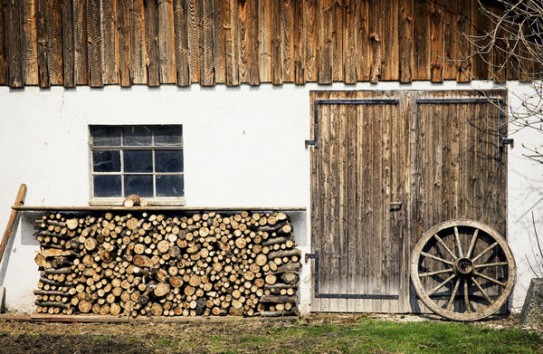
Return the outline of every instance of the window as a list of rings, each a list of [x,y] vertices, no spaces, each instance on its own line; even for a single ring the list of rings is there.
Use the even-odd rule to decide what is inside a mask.
[[[145,126],[90,126],[91,135],[92,193],[92,201],[119,200],[129,195],[135,194],[141,197],[157,200],[179,201],[184,195],[182,125],[147,125]]]

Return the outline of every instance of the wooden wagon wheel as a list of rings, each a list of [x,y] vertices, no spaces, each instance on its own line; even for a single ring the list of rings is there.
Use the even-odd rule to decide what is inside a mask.
[[[515,282],[516,268],[513,256],[505,240],[498,232],[486,225],[472,220],[451,220],[437,225],[426,231],[413,250],[411,261],[411,278],[415,289],[421,301],[433,312],[448,319],[460,321],[475,321],[489,316],[500,310],[512,292]]]

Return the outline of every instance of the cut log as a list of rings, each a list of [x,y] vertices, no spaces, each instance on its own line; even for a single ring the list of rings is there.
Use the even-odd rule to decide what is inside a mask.
[[[271,259],[277,258],[290,257],[295,256],[300,257],[301,253],[299,249],[292,249],[290,250],[286,250],[274,252],[270,252],[268,255],[268,258]]]
[[[268,295],[260,298],[260,302],[263,303],[282,303],[280,304],[289,303],[297,303],[298,299],[296,296],[284,296]]]

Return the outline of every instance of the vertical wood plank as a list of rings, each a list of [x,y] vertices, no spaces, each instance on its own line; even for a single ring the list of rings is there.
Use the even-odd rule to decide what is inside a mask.
[[[48,63],[49,49],[48,45],[47,26],[47,0],[38,0],[37,7],[37,27],[38,49],[38,68],[39,86],[42,88],[46,88],[50,87],[49,68]]]
[[[303,0],[302,39],[302,43],[300,44],[304,49],[304,78],[305,82],[317,82],[317,26],[317,16],[316,12],[317,8],[317,0]]]
[[[490,30],[489,20],[480,10],[478,2],[473,2],[470,9],[471,16],[473,20],[472,26],[469,29],[472,34],[476,36],[482,36]],[[488,78],[489,72],[489,68],[488,64],[489,60],[489,57],[487,53],[478,53],[473,59],[473,79],[483,79]],[[458,16],[462,16],[460,13],[461,9],[459,6],[458,11],[459,11]],[[486,43],[480,42],[480,45],[486,45]],[[456,59],[460,61],[460,58]]]
[[[214,56],[215,78],[217,84],[226,84],[226,53],[225,30],[223,26],[224,18],[227,14],[225,12],[225,3],[228,4],[229,0],[225,1],[219,1],[214,5],[216,13],[213,25],[214,51]]]
[[[134,84],[147,84],[148,78],[146,64],[148,59],[146,45],[145,17],[144,0],[133,0],[133,9],[131,19],[131,69],[133,81]]]
[[[158,0],[144,0],[145,14],[145,23],[147,58],[148,56],[147,69],[148,80],[147,84],[151,87],[156,87],[160,85],[159,62],[158,28]]]
[[[239,2],[238,14],[239,22],[240,59],[240,79],[242,83],[246,83],[250,85],[258,85],[260,82],[258,63],[259,63],[258,46],[258,4],[253,1]]]
[[[414,23],[414,57],[415,67],[413,73],[413,80],[430,80],[430,38],[429,33],[431,32],[430,25],[430,7],[428,2],[424,1],[415,1]]]
[[[293,19],[294,23],[293,44],[294,78],[294,84],[301,85],[305,84],[305,66],[306,46],[304,42],[304,31],[303,27],[304,21],[304,0],[293,0],[294,15]]]
[[[117,20],[118,28],[119,50],[118,71],[120,87],[128,87],[132,85],[131,68],[131,15],[133,11],[133,2],[130,0],[117,0]]]
[[[225,51],[226,53],[225,58],[226,86],[236,86],[240,84],[239,65],[240,60],[239,58],[240,52],[238,34],[239,36],[238,25],[238,11],[237,0],[221,1],[222,24],[224,34],[225,46]]]
[[[190,78],[190,64],[189,41],[189,34],[188,30],[189,24],[189,16],[190,10],[188,1],[184,0],[174,0],[174,18],[175,40],[175,59],[176,65],[177,85],[182,86],[189,86],[191,81]]]
[[[437,0],[433,0],[431,7],[430,25],[431,59],[430,66],[431,82],[438,83],[443,82],[443,70],[444,48],[443,23],[443,10]]]
[[[174,44],[175,46],[174,24],[173,5],[172,0],[159,1],[158,8],[158,31],[159,53],[159,70],[160,82],[164,84],[175,84],[177,80]]]
[[[246,63],[247,61],[247,80],[249,85],[256,86],[260,83],[258,46],[259,26],[258,5],[254,0],[247,3],[247,18],[245,26],[246,26],[246,45],[245,52],[247,56]]]
[[[283,84],[283,59],[282,42],[283,38],[282,34],[283,30],[282,11],[283,10],[282,6],[283,0],[272,1],[272,16],[271,29],[272,45],[271,50],[272,72],[272,83],[275,85],[279,85]]]
[[[22,42],[22,32],[21,23],[22,11],[21,7],[22,3],[18,0],[5,0],[4,5],[5,31],[6,34],[5,43],[7,55],[8,79],[8,85],[12,88],[21,88],[24,84],[22,63],[23,61],[23,54],[21,46]]]
[[[294,62],[294,52],[295,16],[295,4],[293,0],[282,0],[282,6],[280,10],[281,16],[280,20],[281,22],[281,41],[282,73],[284,82],[294,82],[295,73]]]
[[[200,34],[199,38],[200,40],[200,84],[203,86],[212,86],[215,84],[213,42],[214,41],[213,34],[213,21],[215,14],[214,4],[212,0],[200,0],[198,5],[199,7],[199,17],[201,21]]]
[[[4,85],[7,84],[7,73],[8,69],[7,60],[7,54],[5,48],[5,42],[6,38],[5,33],[5,25],[6,25],[4,17],[4,3],[3,0],[0,4],[0,85]]]
[[[469,82],[473,76],[472,71],[472,47],[469,36],[472,35],[471,30],[472,26],[470,18],[468,16],[471,12],[471,7],[475,3],[468,0],[460,0],[456,3],[458,6],[458,14],[456,26],[457,28],[457,32],[462,34],[458,36],[457,45],[457,57],[456,59],[458,63],[456,80],[459,82]]]
[[[457,44],[460,36],[456,24],[458,10],[457,6],[458,2],[454,1],[453,2],[440,0],[439,4],[443,9],[443,31],[444,49],[443,72],[443,80],[455,80],[457,73],[456,66],[457,68]]]
[[[332,78],[333,45],[332,32],[333,5],[332,0],[317,0],[317,39],[318,43],[317,58],[318,71],[317,78],[319,84],[331,84],[333,79]]]
[[[332,37],[333,45],[332,54],[333,52],[332,61],[332,81],[337,82],[343,81],[343,41],[344,21],[343,17],[344,11],[344,6],[343,1],[334,1],[332,4]]]
[[[47,28],[49,52],[48,62],[50,79],[51,85],[63,85],[63,55],[62,32],[62,16],[60,6],[59,8],[57,1],[49,0],[47,8]]]
[[[23,21],[22,25],[23,43],[23,69],[24,85],[38,85],[37,34],[36,9],[37,5],[35,0],[24,0],[22,5],[23,9]],[[0,44],[2,39],[1,28],[0,30]],[[0,27],[2,27],[2,22],[0,19]]]
[[[356,46],[357,70],[357,80],[361,82],[366,82],[370,80],[371,70],[371,56],[369,19],[370,15],[369,8],[370,5],[369,0],[363,0],[361,1],[356,1],[355,15],[358,19],[358,25],[356,33]]]
[[[399,1],[392,0],[388,0],[383,2],[382,14],[384,42],[383,49],[384,53],[382,75],[382,80],[389,81],[397,81],[399,78],[399,68],[400,64],[399,57]]]
[[[88,46],[89,77],[89,83],[91,87],[103,87],[102,74],[102,47],[101,40],[102,42],[101,33],[101,19],[100,0],[87,0],[87,24]]]
[[[200,63],[199,42],[200,44],[199,35],[199,26],[200,22],[198,6],[199,2],[198,0],[185,0],[188,1],[188,22],[189,24],[188,29],[189,37],[188,35],[189,53],[190,58],[189,65],[190,69],[191,83],[200,83]]]
[[[356,35],[358,28],[359,18],[356,11],[356,5],[357,1],[353,0],[346,0],[344,7],[344,21],[345,27],[343,33],[343,71],[344,83],[349,84],[355,84],[357,80],[357,68],[356,61],[357,63],[356,50]]]
[[[406,0],[401,2],[399,9],[400,20],[399,25],[399,72],[400,70],[399,79],[401,83],[411,83],[413,78],[413,72],[414,68],[413,57],[414,19],[414,0]]]
[[[63,53],[62,57],[63,69],[63,83],[65,88],[72,88],[76,86],[75,69],[75,50],[74,33],[73,2],[72,0],[63,0],[61,7],[62,29],[62,45]]]
[[[260,81],[268,83],[272,82],[272,27],[272,4],[277,0],[258,0],[259,27],[258,28],[258,55],[259,75]]]
[[[381,8],[385,0],[369,0],[369,35],[371,55],[370,83],[375,84],[382,78],[382,54],[385,38],[384,38],[382,18],[382,12]]]
[[[87,9],[86,0],[74,0],[73,4],[74,18],[74,41],[75,51],[74,55],[75,77],[76,85],[88,85],[89,81],[88,52],[87,48],[88,44],[87,29]]]
[[[114,84],[118,84],[118,42],[116,6],[117,5],[116,1],[106,0],[101,1],[101,21],[102,43],[102,54],[103,76],[102,74],[103,83],[107,85]]]

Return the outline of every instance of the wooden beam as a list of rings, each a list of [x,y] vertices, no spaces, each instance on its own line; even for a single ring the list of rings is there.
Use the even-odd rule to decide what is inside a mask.
[[[2,260],[8,243],[13,233],[13,227],[16,221],[18,215],[18,211],[16,209],[12,209],[9,219],[0,244],[0,264]],[[18,191],[13,207],[13,208],[23,206],[25,197],[26,196],[27,188],[26,184],[21,184]]]

